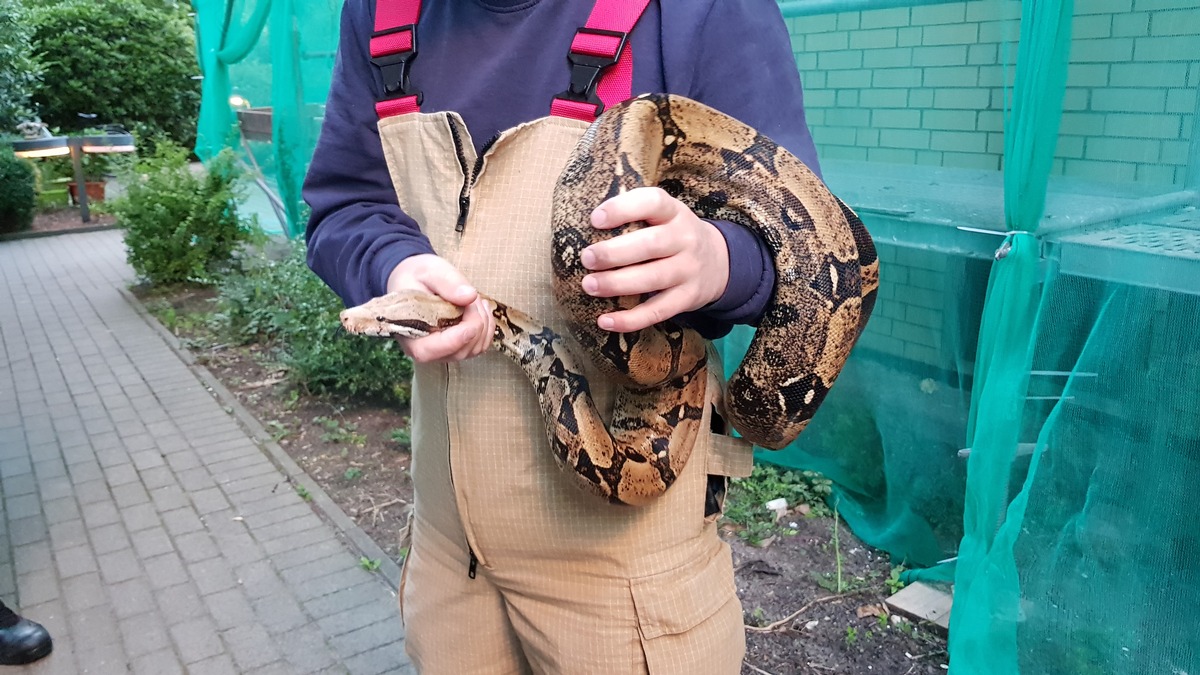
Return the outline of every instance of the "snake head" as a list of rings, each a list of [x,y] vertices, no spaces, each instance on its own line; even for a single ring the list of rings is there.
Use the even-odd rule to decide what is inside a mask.
[[[403,290],[380,296],[360,305],[343,310],[340,314],[340,320],[345,330],[353,334],[376,337],[420,338],[442,330],[459,322],[462,313],[461,309],[429,293],[412,290]]]

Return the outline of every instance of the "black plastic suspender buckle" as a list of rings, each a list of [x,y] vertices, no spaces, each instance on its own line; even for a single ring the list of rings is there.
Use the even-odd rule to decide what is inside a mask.
[[[584,27],[580,27],[575,35],[588,34],[619,38],[619,43],[611,56],[582,53],[572,49],[567,56],[571,70],[570,88],[558,94],[557,98],[595,105],[597,116],[603,109],[603,102],[598,98],[597,90],[600,78],[605,70],[617,63],[627,43],[630,33]]]
[[[419,105],[423,97],[422,93],[412,91],[409,79],[411,62],[417,57],[417,33],[415,24],[409,24],[371,33],[372,38],[376,38],[407,31],[411,36],[410,47],[406,50],[372,57],[371,62],[380,69],[384,87],[385,95],[379,100],[391,100],[415,95]]]

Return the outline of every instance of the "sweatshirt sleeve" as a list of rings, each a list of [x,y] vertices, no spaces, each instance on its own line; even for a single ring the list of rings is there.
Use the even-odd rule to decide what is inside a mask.
[[[348,0],[342,10],[340,40],[320,137],[304,183],[303,198],[312,210],[306,233],[308,263],[312,270],[341,297],[346,306],[359,304],[385,292],[387,278],[393,268],[410,255],[432,252],[432,248],[416,222],[399,208],[377,131],[374,105],[379,87],[369,59],[369,43],[373,22],[368,0]]]
[[[691,40],[668,42],[670,12],[664,11],[664,64],[669,87],[748,124],[790,151],[820,176],[816,150],[805,119],[801,82],[787,29],[775,0],[712,0]],[[775,272],[769,250],[755,234],[737,224],[715,221],[730,250],[730,275],[725,294],[717,302],[683,317],[708,338],[725,335],[733,324],[757,324],[774,290]],[[669,7],[680,0],[662,0]]]

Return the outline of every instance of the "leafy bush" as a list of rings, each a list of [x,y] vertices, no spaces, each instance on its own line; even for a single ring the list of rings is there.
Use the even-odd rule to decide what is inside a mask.
[[[41,68],[37,60],[32,57],[32,27],[29,22],[28,13],[19,0],[0,0],[0,63],[5,64],[0,70],[0,134],[14,132],[16,125],[29,115],[28,105],[30,97],[38,81]]]
[[[340,300],[305,264],[302,244],[295,243],[287,256],[279,261],[248,261],[242,271],[226,275],[218,285],[218,318],[231,341],[266,341],[275,343],[292,382],[313,393],[367,397],[389,402],[407,402],[412,371],[412,363],[394,341],[365,338],[348,334],[341,327],[338,315],[343,306]]]
[[[10,149],[4,148],[0,150],[0,233],[18,232],[29,228],[32,223],[36,206],[35,171],[29,163],[16,157]]]
[[[148,137],[164,134],[187,148],[193,145],[200,98],[199,83],[191,78],[199,74],[192,30],[177,10],[151,6],[141,0],[69,0],[42,5],[33,11],[34,48],[45,69],[42,85],[35,90],[33,98],[45,123],[68,131],[80,128],[79,113],[95,113],[95,123],[117,123]]]
[[[126,194],[108,203],[106,209],[115,215],[119,225],[127,229],[125,240],[129,262],[139,276],[153,284],[168,284],[189,281],[211,284],[217,273],[232,263],[235,252],[243,245],[261,240],[262,235],[255,221],[239,218],[237,207],[239,173],[232,151],[224,150],[202,171],[196,172],[188,165],[187,152],[171,141],[160,141],[153,156],[135,162],[122,171]]]

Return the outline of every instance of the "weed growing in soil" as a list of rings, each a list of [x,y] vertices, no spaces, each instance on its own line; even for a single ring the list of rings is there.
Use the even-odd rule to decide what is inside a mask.
[[[785,498],[790,509],[807,509],[807,516],[827,516],[832,513],[824,501],[832,493],[832,483],[818,473],[810,471],[794,471],[761,464],[755,466],[750,477],[732,479],[727,498],[724,519],[735,526],[738,536],[752,544],[758,545],[771,536],[791,534],[792,529],[776,524],[776,514],[765,507],[766,503],[776,498]]]
[[[367,441],[366,436],[357,432],[357,425],[350,423],[344,423],[338,420],[324,416],[313,417],[313,423],[326,431],[321,435],[321,440],[332,443],[353,445],[359,447],[365,446]]]
[[[401,428],[395,428],[391,430],[390,435],[391,440],[406,449],[411,448],[411,432],[409,427],[403,427]]]

